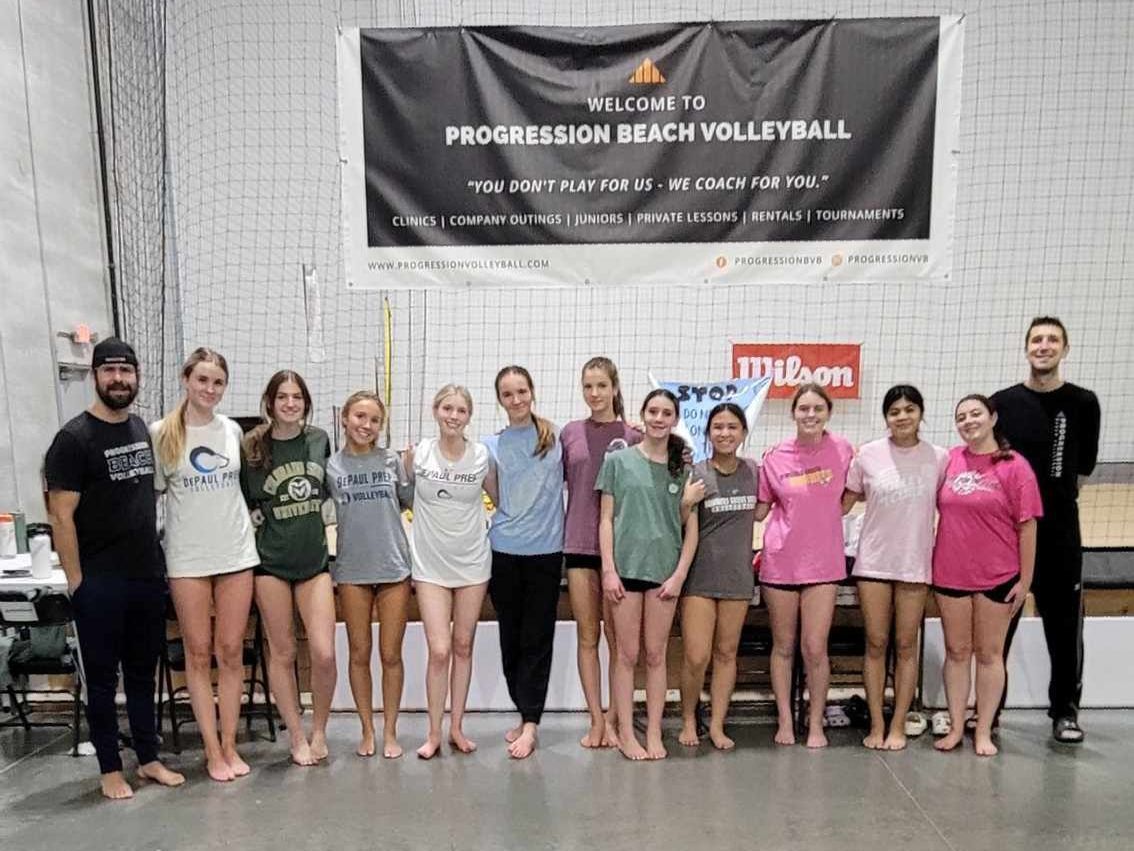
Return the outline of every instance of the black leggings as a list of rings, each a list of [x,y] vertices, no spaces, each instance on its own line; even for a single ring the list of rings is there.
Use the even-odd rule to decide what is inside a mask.
[[[116,703],[119,665],[121,667],[132,742],[140,766],[158,759],[158,743],[154,701],[156,668],[164,636],[168,590],[164,579],[134,579],[97,575],[84,577],[71,600],[87,692],[86,711],[91,739],[103,774],[122,770],[118,739],[119,733]]]
[[[498,620],[502,665],[510,697],[520,713],[522,722],[539,723],[543,712],[549,681],[563,558],[561,553],[521,556],[492,551],[492,571],[488,589]]]

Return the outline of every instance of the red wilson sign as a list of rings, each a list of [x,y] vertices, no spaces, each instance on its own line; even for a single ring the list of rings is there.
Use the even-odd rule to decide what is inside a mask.
[[[737,378],[772,378],[767,398],[790,398],[799,384],[813,382],[825,387],[833,398],[859,398],[861,344],[736,343],[732,346],[732,377]]]

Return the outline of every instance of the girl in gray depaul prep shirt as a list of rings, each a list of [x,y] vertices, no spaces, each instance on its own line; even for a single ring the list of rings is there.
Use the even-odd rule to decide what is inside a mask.
[[[396,453],[375,445],[386,419],[386,409],[377,394],[361,390],[349,396],[341,409],[346,445],[329,459],[326,470],[327,490],[334,502],[337,516],[337,556],[330,569],[337,586],[348,634],[350,683],[363,731],[357,754],[366,757],[375,754],[371,673],[371,610],[377,598],[384,726],[383,757],[396,758],[404,753],[397,740],[397,720],[404,682],[402,647],[409,607],[411,556],[400,513],[412,505],[413,488]]]

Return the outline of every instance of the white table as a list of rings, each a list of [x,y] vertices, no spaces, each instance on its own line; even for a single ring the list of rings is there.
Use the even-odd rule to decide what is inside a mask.
[[[0,558],[0,591],[46,591],[62,593],[67,591],[68,585],[65,573],[59,566],[58,556],[53,551],[52,556],[53,569],[50,577],[41,579],[30,575],[20,576],[9,575],[6,571],[13,569],[31,570],[31,558],[29,554],[18,554],[13,557]]]

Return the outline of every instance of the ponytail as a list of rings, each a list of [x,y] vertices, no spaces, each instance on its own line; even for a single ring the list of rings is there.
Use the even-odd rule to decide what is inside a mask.
[[[544,458],[555,442],[555,433],[552,423],[548,420],[535,414],[534,409],[530,414],[537,433],[537,442],[532,456]],[[510,365],[501,369],[496,376],[494,386],[498,402],[500,398],[500,384],[503,378],[509,375],[517,375],[524,379],[531,394],[533,406],[535,401],[534,383],[528,370],[521,366],[515,365]]]
[[[185,447],[186,434],[185,413],[188,404],[187,397],[183,397],[171,412],[160,420],[156,438],[158,459],[164,469],[174,470],[179,466]]]
[[[686,444],[681,438],[671,433],[668,438],[667,443],[667,469],[671,477],[677,478],[684,469],[684,456],[686,449]]]
[[[603,356],[595,356],[585,362],[581,371],[582,376],[589,370],[596,369],[603,371],[607,376],[611,383],[614,393],[612,401],[612,408],[616,418],[625,421],[625,405],[620,382],[618,369],[610,358]]]

